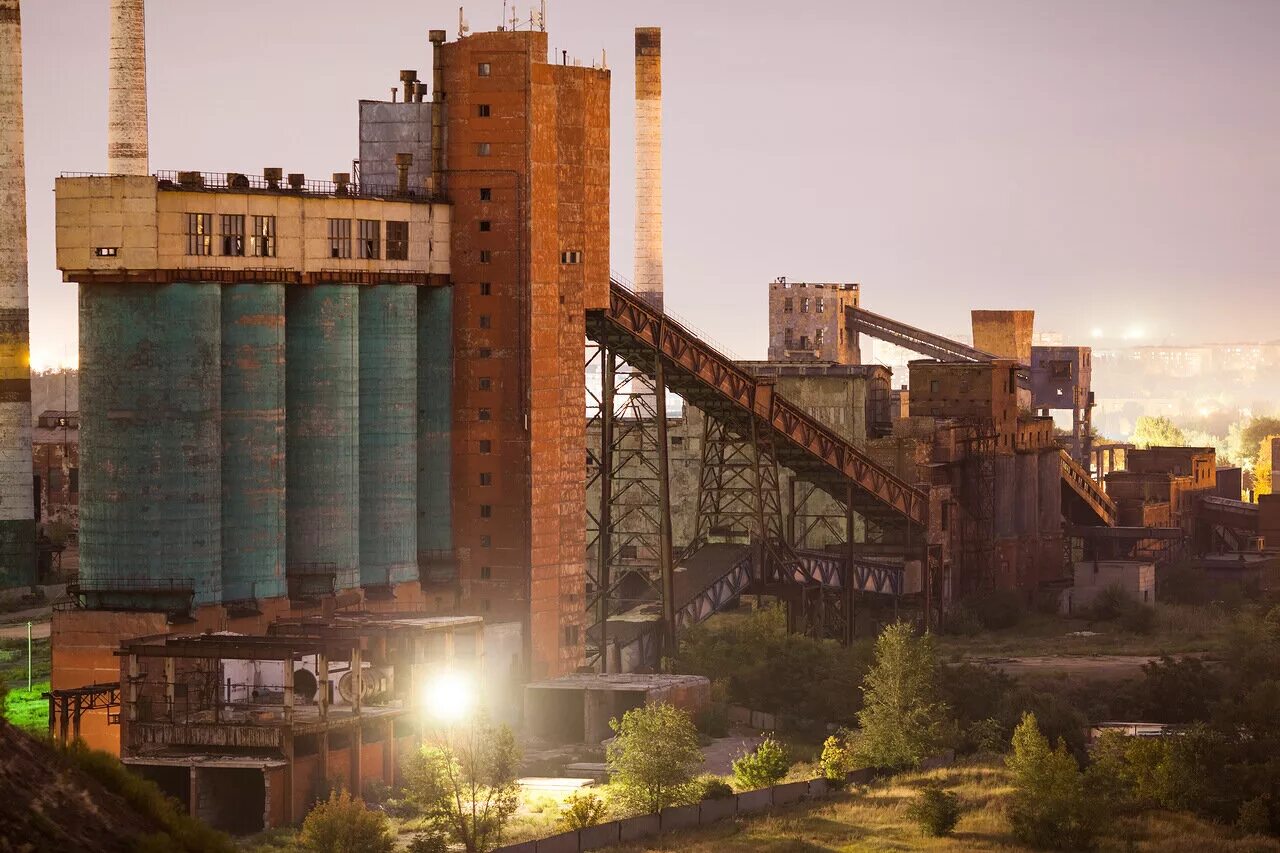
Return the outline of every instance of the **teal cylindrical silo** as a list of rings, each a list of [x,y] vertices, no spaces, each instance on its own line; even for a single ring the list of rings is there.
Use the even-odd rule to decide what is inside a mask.
[[[453,347],[452,288],[424,287],[419,289],[418,334],[418,519],[419,568],[424,580],[443,582],[453,580],[456,574],[453,561],[446,557],[453,548],[451,502]]]
[[[363,586],[380,586],[417,579],[417,369],[418,319],[417,287],[403,284],[381,284],[360,288],[359,313],[360,580]]]
[[[333,572],[336,588],[343,589],[358,586],[359,500],[358,288],[352,284],[290,285],[286,290],[286,570],[290,578],[298,577],[298,587],[312,590],[315,576]]]
[[[223,286],[221,302],[222,344],[221,428],[222,466],[222,597],[227,602],[265,599],[285,595],[285,286],[277,283],[246,283]]]
[[[193,589],[197,605],[218,601],[221,587],[220,354],[220,287],[215,284],[86,284],[80,286],[80,583],[93,607],[177,606],[174,590]]]

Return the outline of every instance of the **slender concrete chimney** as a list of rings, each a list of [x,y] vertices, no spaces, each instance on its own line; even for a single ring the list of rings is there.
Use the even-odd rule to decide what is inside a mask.
[[[638,294],[660,309],[663,304],[663,267],[661,149],[662,134],[661,113],[661,28],[635,28],[635,67],[636,201],[634,285]]]
[[[443,48],[446,40],[445,30],[429,30],[429,39],[433,49],[432,102],[431,117],[431,172],[428,193],[433,196],[443,195],[445,191],[444,181],[445,151],[444,101],[445,97],[444,86]]]
[[[20,0],[0,0],[0,221],[0,589],[35,583],[35,519],[33,493],[32,438],[23,105]]]
[[[144,0],[111,0],[110,6],[108,169],[110,174],[133,175],[149,175]]]

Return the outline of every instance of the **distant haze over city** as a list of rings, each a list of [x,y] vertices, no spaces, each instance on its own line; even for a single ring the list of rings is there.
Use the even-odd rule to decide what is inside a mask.
[[[774,278],[861,281],[866,307],[930,329],[964,329],[970,306],[1036,309],[1038,326],[1085,345],[1278,339],[1275,310],[1262,310],[1280,278],[1280,244],[1273,232],[1280,215],[1280,64],[1273,37],[1280,29],[1280,5],[1269,0],[1025,3],[1020,0],[705,4],[659,0],[642,4],[549,0],[552,48],[589,63],[605,54],[613,71],[612,267],[629,276],[632,264],[632,37],[637,24],[664,27],[666,305],[742,357],[763,355],[767,282]],[[319,178],[348,169],[356,151],[355,101],[386,96],[401,68],[430,69],[425,24],[457,30],[457,5],[389,0],[356,17],[334,0],[270,3],[230,0],[218,4],[154,3],[147,13],[152,168],[260,171],[271,164]],[[38,368],[76,361],[76,290],[54,268],[53,179],[60,171],[105,169],[106,3],[92,0],[25,5],[25,67],[33,361]],[[464,7],[473,28],[495,27],[503,9],[496,0]],[[227,61],[228,34],[239,32],[235,60]]]

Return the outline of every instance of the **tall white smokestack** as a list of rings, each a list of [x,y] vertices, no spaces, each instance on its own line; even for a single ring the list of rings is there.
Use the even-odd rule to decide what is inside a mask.
[[[129,175],[149,175],[144,0],[110,0],[110,26],[108,116],[108,170],[110,174]]]
[[[662,175],[661,56],[661,28],[635,28],[636,203],[634,284],[638,294],[660,309],[663,303]]]
[[[0,589],[35,583],[35,528],[33,490],[32,439],[23,104],[20,0],[0,0]]]

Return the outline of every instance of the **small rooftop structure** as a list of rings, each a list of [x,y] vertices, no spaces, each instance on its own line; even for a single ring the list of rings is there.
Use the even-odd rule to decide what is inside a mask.
[[[578,673],[525,685],[526,718],[531,734],[559,743],[598,743],[612,736],[609,721],[647,703],[663,701],[695,714],[710,705],[710,680],[703,676],[629,673]]]

